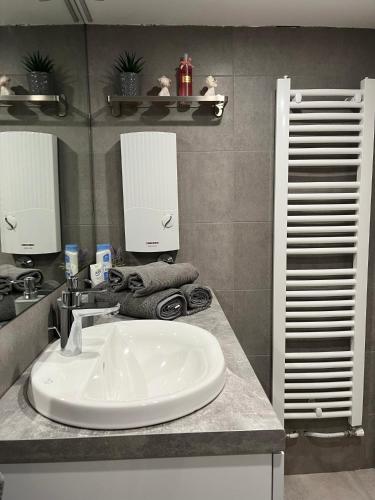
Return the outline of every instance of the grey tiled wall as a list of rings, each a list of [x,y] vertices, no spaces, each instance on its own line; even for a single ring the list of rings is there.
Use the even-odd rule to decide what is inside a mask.
[[[124,238],[119,135],[124,132],[147,130],[173,131],[177,133],[179,194],[181,231],[181,248],[177,259],[193,261],[201,273],[201,280],[213,287],[243,347],[268,394],[271,390],[272,242],[274,124],[276,79],[288,74],[294,87],[329,87],[356,88],[363,76],[375,77],[375,30],[341,29],[174,27],[88,26],[88,52],[94,162],[94,193],[98,242],[108,240],[116,246],[124,247]],[[111,66],[115,56],[124,49],[136,52],[146,60],[142,86],[145,94],[157,84],[157,78],[164,73],[173,78],[180,55],[187,51],[193,56],[195,93],[200,93],[206,75],[214,74],[219,80],[218,92],[229,95],[229,102],[221,122],[202,112],[161,111],[156,109],[129,110],[119,118],[111,117],[104,97],[115,90]],[[339,440],[331,442],[300,440],[287,448],[287,472],[337,470],[375,465],[375,434],[374,430],[375,406],[371,404],[375,371],[375,322],[372,312],[375,281],[372,263],[369,306],[369,337],[366,369],[365,426],[369,436],[365,439]],[[321,422],[325,428],[340,424]]]
[[[6,74],[12,78],[11,86],[16,87],[17,93],[26,93],[28,88],[25,72],[20,61],[25,54],[38,49],[44,54],[48,54],[55,62],[55,81],[56,93],[65,93],[68,103],[68,115],[63,118],[57,118],[53,108],[41,108],[34,106],[19,105],[8,107],[0,107],[0,131],[15,130],[22,130],[52,133],[58,137],[61,218],[63,243],[73,242],[88,250],[88,260],[92,260],[94,247],[94,215],[92,195],[92,179],[90,149],[89,108],[85,28],[81,26],[13,26],[0,28],[0,75]],[[47,279],[63,279],[63,271],[56,275],[56,267],[63,264],[63,254],[39,256],[35,259],[38,266],[42,267]],[[9,256],[0,253],[0,262],[9,261]]]

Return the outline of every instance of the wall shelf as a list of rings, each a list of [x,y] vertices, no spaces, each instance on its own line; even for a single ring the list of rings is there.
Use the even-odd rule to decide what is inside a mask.
[[[176,107],[180,105],[205,104],[203,103],[210,104],[211,103],[214,109],[214,113],[216,117],[222,117],[225,106],[228,102],[228,96],[216,95],[218,96],[152,96],[148,95],[144,96],[130,96],[108,95],[107,98],[108,103],[111,108],[113,116],[118,117],[121,115],[121,103],[131,104],[140,106],[143,103],[149,103],[149,105],[157,104],[160,105],[172,106]]]
[[[17,94],[17,95],[0,96],[0,105],[5,105],[9,106],[18,103],[43,104],[52,103],[56,103],[57,115],[60,117],[65,117],[67,113],[67,104],[65,95],[62,94],[58,95],[27,95],[29,94],[21,95]]]

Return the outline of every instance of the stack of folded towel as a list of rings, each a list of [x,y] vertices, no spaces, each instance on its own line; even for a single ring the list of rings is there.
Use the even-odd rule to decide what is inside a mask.
[[[24,285],[23,280],[27,277],[32,276],[36,279],[36,284],[41,284],[43,280],[43,275],[39,269],[19,268],[10,264],[2,264],[0,267],[0,322],[4,322],[13,319],[16,315],[14,298],[11,294],[12,291],[20,293],[24,291]]]
[[[0,293],[9,293],[13,287],[14,291],[23,292],[24,288],[23,280],[27,277],[34,277],[37,285],[41,284],[43,280],[43,274],[39,269],[21,268],[15,266],[10,264],[2,264],[0,267]]]
[[[189,263],[173,264],[168,264],[164,262],[156,262],[141,266],[128,266],[112,268],[109,272],[109,293],[103,294],[98,293],[95,297],[97,304],[111,306],[120,303],[120,313],[126,315],[139,318],[172,320],[182,315],[189,315],[200,311],[209,307],[212,300],[212,294],[209,288],[194,283],[199,274],[196,268]],[[96,288],[106,288],[107,284],[103,284]]]

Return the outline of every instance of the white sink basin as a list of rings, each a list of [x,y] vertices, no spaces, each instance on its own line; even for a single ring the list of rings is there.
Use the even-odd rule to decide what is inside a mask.
[[[219,344],[213,335],[203,329],[183,323],[148,320],[109,323],[83,329],[83,353],[77,356],[68,357],[61,354],[59,341],[49,345],[35,363],[31,372],[28,394],[30,402],[37,411],[50,419],[73,426],[96,429],[124,429],[156,424],[184,416],[208,404],[219,394],[225,384],[225,361]]]

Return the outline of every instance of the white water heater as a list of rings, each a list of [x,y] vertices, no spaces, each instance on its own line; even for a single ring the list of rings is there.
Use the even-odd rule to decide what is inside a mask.
[[[123,182],[125,230],[126,250],[133,252],[165,252],[179,249],[178,193],[177,182],[177,163],[176,134],[161,132],[138,132],[121,134],[122,176]]]
[[[54,135],[45,133],[18,131],[0,132],[0,223],[1,251],[5,253],[18,254],[41,254],[52,253],[61,251],[60,213],[59,201],[57,139]]]

